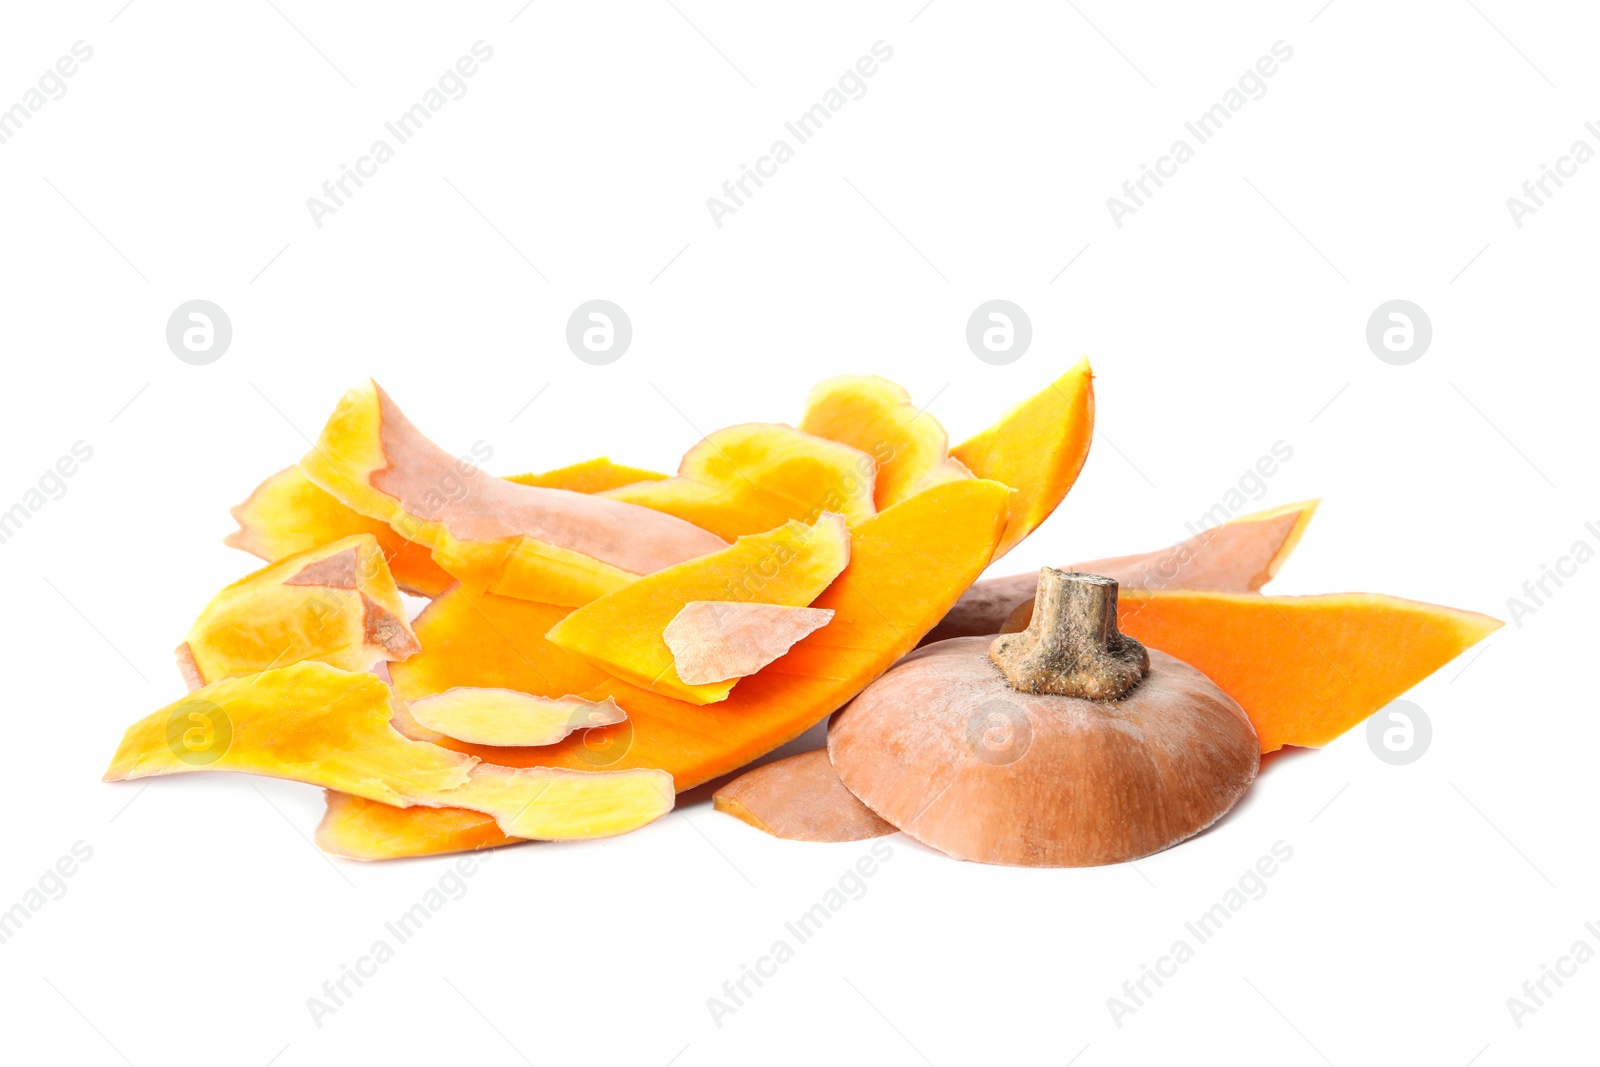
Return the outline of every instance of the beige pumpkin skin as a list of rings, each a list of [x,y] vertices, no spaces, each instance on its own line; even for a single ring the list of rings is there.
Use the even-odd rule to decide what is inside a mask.
[[[1199,671],[1160,651],[1149,650],[1150,672],[1124,699],[1110,703],[1012,689],[987,655],[991,637],[965,637],[924,646],[865,690],[837,718],[828,735],[831,760],[847,787],[880,816],[929,846],[956,858],[998,864],[1041,867],[1088,866],[1138,859],[1176,844],[1207,827],[1236,803],[1259,771],[1259,744],[1244,710]]]
[[[845,788],[832,766],[825,748],[771,762],[744,774],[719,788],[713,796],[713,807],[771,835],[788,840],[819,842],[843,842],[864,840],[895,833],[897,828],[878,817]]]

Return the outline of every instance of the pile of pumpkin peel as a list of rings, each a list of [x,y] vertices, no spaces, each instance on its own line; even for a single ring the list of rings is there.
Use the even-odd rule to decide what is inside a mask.
[[[983,572],[1048,518],[1074,483],[1088,455],[1094,420],[1093,377],[1085,360],[975,436],[952,448],[940,423],[884,378],[846,375],[816,386],[797,425],[748,423],[713,432],[690,450],[672,476],[597,459],[544,473],[496,477],[434,445],[374,382],[346,393],[300,464],[266,478],[233,513],[240,527],[226,541],[269,562],[216,595],[176,651],[189,694],[128,727],[105,778],[112,781],[212,769],[298,780],[328,790],[317,843],[333,855],[372,860],[626,833],[671,811],[677,793],[739,770],[831,716],[827,748],[769,763],[721,785],[714,807],[780,838],[845,842],[900,831],[956,858],[1030,866],[1075,866],[1132,860],[1186,839],[1220,817],[1249,789],[1264,751],[1327,744],[1498,627],[1486,616],[1373,594],[1277,597],[1260,593],[1302,537],[1315,501],[1240,517],[1165,549],[991,580]],[[402,592],[429,602],[410,620]]]

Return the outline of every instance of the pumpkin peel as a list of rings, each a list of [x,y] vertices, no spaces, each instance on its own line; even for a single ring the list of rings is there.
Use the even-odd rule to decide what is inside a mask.
[[[244,502],[230,510],[239,528],[225,537],[223,542],[270,562],[360,533],[369,533],[378,539],[399,589],[418,596],[434,598],[455,580],[434,561],[427,546],[407,539],[386,522],[361,515],[312,482],[297,465],[278,472],[261,482]],[[505,479],[525,485],[593,493],[640,481],[659,480],[667,475],[615,463],[604,456],[541,473],[514,475]]]
[[[313,838],[322,851],[352,860],[378,860],[400,856],[424,856],[477,850],[526,840],[504,833],[492,816],[462,808],[401,808],[334,790],[326,790],[326,809]],[[424,809],[430,815],[424,822],[409,815]]]
[[[721,538],[673,516],[599,496],[521,484],[485,475],[469,462],[454,458],[421,434],[375,382],[346,392],[300,467],[310,480],[359,513],[386,522],[406,538],[430,547],[434,561],[459,580],[508,594],[576,604],[621,587],[637,577],[725,546]]]
[[[679,677],[689,684],[711,684],[753,674],[786,653],[793,644],[832,620],[831,610],[751,602],[723,601],[690,601],[668,624],[661,634],[672,655],[673,665]]]
[[[378,540],[399,589],[421,596],[435,596],[454,580],[433,561],[427,547],[404,538],[387,523],[359,514],[310,481],[298,467],[289,467],[268,477],[255,488],[245,501],[230,510],[239,528],[224,538],[224,543],[271,562],[358,534],[370,534]]]
[[[1321,500],[1309,500],[1237,517],[1227,522],[1204,530],[1172,546],[1147,552],[1077,563],[1071,569],[1113,576],[1124,588],[1149,589],[1200,589],[1239,592],[1257,592],[1274,578],[1298,544]]]
[[[613,700],[594,702],[571,696],[549,698],[501,688],[456,687],[412,701],[407,708],[413,722],[430,731],[465,742],[500,747],[531,747],[555,743],[577,730],[625,722],[626,715]]]
[[[664,632],[691,602],[729,598],[765,605],[803,607],[812,602],[843,571],[850,558],[851,537],[842,515],[827,511],[810,526],[792,520],[766,533],[743,536],[725,550],[661,570],[573,611],[546,633],[549,642],[636,686],[698,705],[725,700],[740,678],[733,676],[714,682],[691,683],[678,676],[675,655]]]
[[[877,459],[877,473],[873,491],[875,506],[881,510],[937,482],[973,476],[969,469],[949,457],[947,434],[936,418],[915,406],[906,389],[882,377],[867,375],[847,375],[826,379],[813,388],[799,427],[801,431],[851,446]]]
[[[770,835],[789,840],[821,842],[842,842],[864,840],[897,832],[897,828],[877,815],[846,788],[823,748],[769,763],[743,774],[718,789],[713,796],[713,807]]]
[[[791,520],[812,523],[824,511],[840,512],[852,526],[874,515],[873,488],[877,467],[874,457],[849,446],[798,430],[785,424],[749,423],[728,427],[709,434],[686,453],[675,477],[619,487],[603,495],[673,515],[730,540],[744,535],[765,532]]]
[[[666,813],[672,806],[671,778],[658,771],[586,772],[546,768],[518,769],[483,765],[474,757],[403,737],[390,726],[392,692],[376,675],[348,672],[322,663],[307,661],[245,677],[216,682],[130,726],[104,777],[109,781],[209,770],[237,771],[306,782],[394,806],[464,807],[491,815],[506,835],[551,840],[607,836],[639,827]]]
[[[421,647],[406,621],[400,597],[378,541],[370,534],[362,533],[280,559],[227,586],[208,603],[176,652],[179,668],[191,688],[313,658],[352,671],[366,671],[379,662],[404,659]]]
[[[1211,589],[1240,592],[1257,591],[1275,576],[1300,540],[1320,501],[1308,500],[1238,517],[1162,549],[1073,564],[1067,569],[1098,574],[1115,579],[1123,589],[1148,588]],[[974,584],[924,640],[924,644],[960,636],[996,634],[1017,606],[1033,599],[1037,578],[1031,573],[984,579]]]
[[[665,480],[669,475],[649,470],[616,463],[608,457],[598,457],[540,473],[531,473],[509,476],[505,480],[529,486],[561,489],[588,494],[599,493],[640,482]]]

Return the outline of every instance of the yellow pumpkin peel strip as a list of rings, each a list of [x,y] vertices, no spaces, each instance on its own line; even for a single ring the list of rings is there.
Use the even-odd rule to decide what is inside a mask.
[[[722,539],[679,518],[602,496],[522,484],[486,475],[471,463],[453,457],[424,436],[375,383],[346,392],[300,467],[305,476],[353,510],[388,523],[406,538],[430,547],[434,561],[461,581],[532,599],[576,605],[625,585],[642,575],[726,547]]]
[[[470,687],[460,686],[412,701],[408,707],[414,721],[425,729],[464,742],[500,747],[513,746],[526,747],[553,744],[577,730],[622,723],[627,716],[614,700],[595,702],[571,695],[551,698],[498,687]]]
[[[404,607],[378,541],[370,534],[362,533],[283,558],[227,586],[208,603],[177,650],[179,666],[191,688],[313,658],[350,671],[366,671],[379,662],[404,659],[421,648],[404,618]]]
[[[224,538],[224,543],[272,562],[291,554],[313,549],[357,533],[372,533],[381,545],[396,582],[403,591],[427,598],[439,595],[454,581],[431,557],[428,546],[406,539],[386,522],[356,512],[308,479],[298,466],[291,466],[261,481],[245,501],[230,510],[239,528]],[[505,480],[529,486],[595,493],[637,482],[665,479],[665,474],[615,463],[604,456],[548,471],[508,476]]]
[[[823,512],[838,512],[854,527],[876,513],[872,493],[877,471],[875,458],[851,446],[798,430],[785,424],[748,423],[729,427],[711,433],[686,452],[675,477],[619,487],[603,495],[674,515],[729,540],[770,530],[790,519],[812,524]]]
[[[478,758],[404,737],[390,726],[392,692],[379,678],[309,661],[243,678],[220,680],[130,726],[104,778],[111,781],[207,770],[239,771],[304,782],[402,808],[412,806],[466,808],[492,815],[504,833],[528,839],[557,840],[609,836],[641,827],[672,809],[672,777],[659,770],[578,771],[555,768],[512,768],[482,765]]]

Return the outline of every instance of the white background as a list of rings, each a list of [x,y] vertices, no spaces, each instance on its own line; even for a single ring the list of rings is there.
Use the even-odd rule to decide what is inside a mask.
[[[957,864],[900,837],[869,887],[719,1028],[706,1008],[869,848],[782,843],[712,810],[703,789],[657,825],[609,842],[500,850],[425,930],[319,1029],[305,1003],[447,871],[448,858],[372,865],[326,860],[309,844],[322,796],[307,786],[215,774],[121,786],[98,781],[125,725],[183,693],[170,653],[210,594],[254,564],[221,544],[231,504],[302,453],[341,392],[371,374],[447,449],[489,441],[497,473],[547,468],[599,454],[666,468],[704,431],[742,420],[796,420],[810,382],[837,372],[876,372],[903,382],[959,439],[1088,353],[1098,374],[1099,429],[1084,477],[1051,522],[1001,564],[1002,572],[1170,544],[1279,440],[1294,450],[1254,508],[1320,495],[1327,501],[1274,592],[1380,591],[1508,616],[1507,599],[1593,531],[1594,259],[1600,163],[1589,164],[1518,229],[1505,202],[1600,119],[1594,13],[1581,5],[1347,0],[1211,5],[743,4],[704,0],[431,4],[101,2],[7,7],[0,37],[0,106],[10,106],[78,39],[95,55],[0,151],[0,297],[5,365],[0,511],[81,439],[94,455],[0,552],[8,723],[0,909],[18,901],[78,840],[94,855],[0,952],[0,1046],[9,1062],[290,1065],[344,1062],[1125,1064],[1162,1062],[1498,1064],[1592,1060],[1600,961],[1586,965],[1518,1028],[1505,1002],[1600,921],[1593,829],[1595,595],[1600,563],[1408,695],[1433,721],[1433,747],[1412,766],[1381,763],[1359,729],[1326,748],[1272,760],[1242,806],[1210,834],[1132,866],[1038,872]],[[304,205],[481,38],[495,54],[430,124],[319,230]],[[719,229],[704,204],[881,39],[895,54],[827,127]],[[1294,58],[1121,229],[1105,204],[1280,39]],[[1294,857],[1155,997],[1117,1026],[1106,1004],[1280,839]],[[589,367],[565,349],[566,316],[595,296],[624,306],[636,336],[620,362]],[[1417,301],[1433,320],[1433,346],[1409,367],[1380,363],[1363,339],[1371,310],[1394,297]],[[1009,367],[980,363],[962,336],[972,308],[1001,296],[1031,314],[1033,348]],[[179,363],[163,340],[168,314],[194,297],[226,308],[235,339],[212,366]]]

